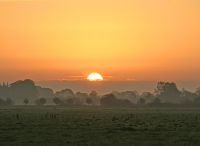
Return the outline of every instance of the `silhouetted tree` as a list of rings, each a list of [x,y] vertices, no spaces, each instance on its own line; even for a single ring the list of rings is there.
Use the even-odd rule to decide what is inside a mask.
[[[14,105],[14,103],[12,99],[8,98],[6,98],[6,102],[5,100],[6,105]]]
[[[59,91],[55,93],[55,97],[57,97],[61,99],[70,98],[74,97],[74,92],[70,89],[66,89]]]
[[[91,98],[87,98],[86,101],[87,104],[90,105],[93,103],[93,102]]]
[[[0,98],[6,99],[4,98],[10,98],[11,96],[11,94],[10,89],[8,84],[9,83],[5,84],[4,81],[2,85],[0,85]]]
[[[199,106],[200,102],[200,97],[198,97],[194,99],[194,104],[198,104]]]
[[[175,83],[171,82],[173,83],[167,82],[158,82],[157,87],[155,91],[156,95],[156,97],[159,97],[162,101],[167,102],[180,102],[180,97],[181,93],[178,89]]]
[[[150,98],[154,98],[154,95],[150,92],[143,92],[140,97],[146,99]]]
[[[138,102],[138,104],[143,105],[147,102],[146,101],[144,98],[140,98]]]
[[[183,89],[181,93],[181,100],[183,104],[189,104],[194,100],[199,97],[196,95],[196,94],[189,91],[185,89]]]
[[[29,102],[29,101],[26,97],[24,100],[24,104],[26,104],[26,106]]]
[[[0,106],[4,106],[5,105],[5,101],[2,99],[0,99]]]
[[[38,96],[39,98],[43,97],[48,98],[53,98],[54,97],[54,93],[52,89],[48,88],[43,88],[39,86],[36,87],[38,92]]]
[[[194,100],[194,104],[200,105],[200,88],[197,88],[196,93],[195,91],[196,98]]]
[[[126,99],[132,102],[133,103],[137,103],[139,97],[139,93],[136,91],[130,91],[116,92],[116,91],[111,93],[114,95],[116,95],[114,96],[118,99]]]
[[[86,103],[89,104],[89,105],[92,104],[92,105],[99,105],[100,103],[99,103],[99,97],[98,97],[98,93],[96,91],[93,90],[93,91],[91,91],[88,98],[86,98]],[[89,99],[88,99],[89,98]]]
[[[63,105],[63,102],[59,99],[61,98],[56,97],[54,99],[53,97],[53,102],[57,105]]]
[[[18,81],[11,84],[10,86],[10,90],[13,98],[18,99],[23,99],[27,97],[34,98],[36,98],[38,96],[38,92],[36,87],[33,81],[28,79],[27,79],[23,81]]]
[[[195,94],[196,92],[196,95],[200,97],[200,88],[197,88]]]
[[[46,99],[45,98],[41,98],[37,100],[36,99],[36,104],[39,105],[44,105],[46,103]]]
[[[146,103],[151,103],[154,99],[155,98],[153,94],[150,92],[144,92],[140,95],[140,98],[146,99],[145,100]]]
[[[152,102],[151,104],[156,106],[161,104],[161,100],[159,98],[155,98]]]
[[[107,94],[103,96],[100,100],[100,104],[103,106],[131,106],[132,104],[129,100],[125,99],[118,99],[112,94]]]
[[[67,105],[73,105],[74,103],[74,102],[73,98],[70,98],[66,100]]]
[[[98,95],[98,93],[97,92],[93,90],[94,91],[90,91],[92,92],[88,95],[91,97],[97,97]]]
[[[156,92],[158,96],[163,97],[175,96],[179,96],[181,92],[178,90],[176,84],[172,82],[173,83],[165,82],[158,82]]]

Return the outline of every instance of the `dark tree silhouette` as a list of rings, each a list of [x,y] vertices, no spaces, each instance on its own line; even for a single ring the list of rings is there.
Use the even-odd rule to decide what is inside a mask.
[[[14,105],[14,103],[12,99],[10,98],[6,98],[6,102],[5,100],[6,105]]]
[[[172,82],[173,83],[165,82],[158,82],[156,92],[157,96],[162,97],[179,97],[181,93],[177,88],[176,84]]]
[[[26,104],[26,106],[29,102],[29,101],[26,97],[24,100],[24,104]]]
[[[5,98],[3,99],[7,98],[10,98],[11,96],[10,88],[8,84],[9,83],[5,84],[4,81],[2,85],[0,83],[0,98]]]
[[[97,92],[93,90],[94,91],[90,91],[92,92],[88,95],[91,97],[97,97],[98,95],[98,93]]]
[[[200,97],[200,88],[197,88],[195,94]]]
[[[11,84],[10,87],[11,93],[13,98],[22,99],[23,97],[23,99],[27,97],[34,98],[36,98],[38,96],[38,92],[36,87],[33,81],[28,79],[23,81],[18,81]]]
[[[56,97],[54,99],[53,97],[53,102],[57,105],[63,105],[63,102],[59,99],[61,98]]]
[[[196,96],[194,100],[194,104],[200,105],[200,88],[197,88],[196,92],[195,93]]]
[[[44,105],[46,103],[46,99],[45,98],[41,98],[37,100],[36,101],[36,105]]]
[[[2,99],[0,99],[0,106],[1,106],[5,105],[5,101]]]
[[[198,94],[197,96],[196,94],[184,89],[183,89],[181,93],[181,100],[183,101],[180,101],[184,104],[191,104],[191,102],[197,98],[198,98]]]
[[[161,98],[159,99],[163,102],[170,103],[180,103],[181,101],[181,93],[178,89],[175,83],[171,82],[173,83],[167,82],[159,82],[157,85],[157,89],[155,91],[156,97]]]
[[[118,99],[112,94],[107,94],[103,96],[100,100],[100,102],[102,106],[131,106],[132,104],[129,100],[125,99]]]
[[[149,99],[154,98],[154,95],[150,92],[143,92],[141,96],[140,97],[145,99]]]
[[[71,98],[75,96],[73,91],[70,89],[65,89],[60,91],[59,91],[55,93],[55,97],[62,98],[66,98],[67,97]]]
[[[90,105],[93,103],[93,102],[91,98],[87,98],[86,101],[87,104]]]
[[[42,97],[49,98],[53,98],[54,97],[54,93],[52,89],[48,88],[43,88],[39,86],[36,87],[38,92],[38,96],[39,98]]]
[[[66,100],[66,104],[69,105],[73,105],[74,103],[74,99],[72,98],[70,98]]]
[[[140,98],[138,102],[138,104],[143,105],[147,102],[146,101],[144,98]]]
[[[156,106],[161,104],[161,100],[159,98],[155,98],[152,102],[151,104]]]

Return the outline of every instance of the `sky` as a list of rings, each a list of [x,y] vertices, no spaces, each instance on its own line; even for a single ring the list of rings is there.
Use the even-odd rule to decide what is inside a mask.
[[[0,81],[11,81],[21,79],[30,78],[34,80],[84,80],[89,72],[98,72],[104,75],[107,80],[128,80],[145,81],[168,80],[200,80],[200,17],[200,0],[102,0],[100,1],[88,0],[0,0]]]

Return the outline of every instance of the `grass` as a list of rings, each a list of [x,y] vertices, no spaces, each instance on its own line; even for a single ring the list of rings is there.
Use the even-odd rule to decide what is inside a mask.
[[[60,146],[69,145],[82,146],[118,146],[161,146],[195,146],[200,145],[200,109],[186,108],[171,109],[163,108],[156,109],[150,108],[114,108],[84,107],[58,107],[54,106],[44,107],[29,107],[18,106],[14,107],[0,107],[0,145],[5,146],[30,146]]]

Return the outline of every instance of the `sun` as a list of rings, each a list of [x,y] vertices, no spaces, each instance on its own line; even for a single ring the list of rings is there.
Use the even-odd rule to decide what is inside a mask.
[[[103,80],[103,76],[99,73],[93,72],[94,73],[90,73],[87,77],[87,80],[92,81],[102,81]]]

